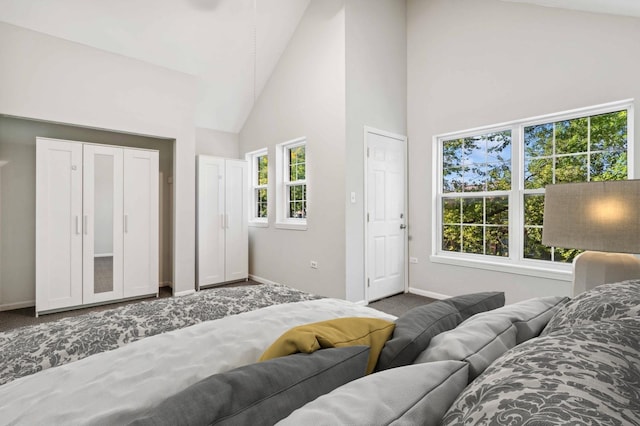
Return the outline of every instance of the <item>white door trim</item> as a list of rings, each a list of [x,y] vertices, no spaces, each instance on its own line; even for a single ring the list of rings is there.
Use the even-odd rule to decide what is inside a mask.
[[[364,165],[363,172],[364,176],[363,207],[363,215],[364,237],[363,243],[364,247],[364,298],[365,302],[369,303],[369,295],[368,276],[369,272],[368,251],[368,223],[367,219],[368,197],[368,157],[367,153],[368,145],[368,134],[375,134],[397,140],[403,144],[404,158],[404,208],[407,225],[409,222],[408,211],[408,187],[407,136],[402,135],[378,129],[365,125],[363,128],[363,149]],[[404,250],[405,254],[404,269],[404,293],[408,292],[408,225],[404,237]]]

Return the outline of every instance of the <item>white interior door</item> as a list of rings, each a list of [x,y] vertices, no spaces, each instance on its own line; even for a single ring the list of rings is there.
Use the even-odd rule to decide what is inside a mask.
[[[83,173],[84,177],[83,188],[83,304],[94,303],[123,298],[123,148],[84,144],[84,152]]]
[[[82,304],[82,144],[38,138],[36,148],[36,312],[63,308]]]
[[[224,159],[205,156],[198,156],[197,164],[198,168],[197,191],[197,277],[198,287],[213,284],[225,282],[225,228],[226,224],[224,212],[224,195],[225,189],[224,172],[225,164]]]
[[[248,277],[248,208],[247,204],[248,194],[248,180],[247,161],[233,160],[226,159],[225,168],[225,281],[240,280]]]
[[[386,134],[368,129],[365,133],[367,146],[367,243],[367,300],[371,301],[405,291],[406,249],[406,138]]]
[[[123,186],[124,190],[123,205],[124,214],[123,255],[123,279],[124,297],[132,297],[157,293],[159,285],[158,266],[159,202],[158,183],[159,163],[158,152],[132,149],[124,149],[124,177]]]

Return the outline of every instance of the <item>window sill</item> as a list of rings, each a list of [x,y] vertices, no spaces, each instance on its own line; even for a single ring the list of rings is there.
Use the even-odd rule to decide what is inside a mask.
[[[249,227],[260,227],[265,228],[269,226],[268,223],[269,222],[263,221],[265,222],[259,221],[250,221],[248,224]]]
[[[307,229],[307,223],[305,222],[277,222],[275,225],[276,228],[281,229],[297,230],[306,231]]]
[[[438,254],[430,256],[430,262],[437,263],[488,270],[492,271],[537,277],[565,281],[572,281],[573,275],[571,270],[563,270],[540,267],[529,265],[515,264],[497,261],[478,260]]]

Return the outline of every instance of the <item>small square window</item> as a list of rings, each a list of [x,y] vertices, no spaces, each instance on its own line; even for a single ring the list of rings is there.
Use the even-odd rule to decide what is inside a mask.
[[[269,179],[268,168],[269,164],[267,148],[252,152],[247,154],[246,158],[249,164],[249,180],[251,187],[249,205],[250,205],[249,220],[250,225],[257,226],[267,226],[268,222],[268,204],[269,192],[268,187]]]
[[[278,145],[276,150],[277,160],[276,168],[280,172],[276,174],[277,195],[277,217],[276,226],[281,228],[294,229],[306,229],[307,221],[308,195],[307,168],[308,160],[306,139],[302,138]]]

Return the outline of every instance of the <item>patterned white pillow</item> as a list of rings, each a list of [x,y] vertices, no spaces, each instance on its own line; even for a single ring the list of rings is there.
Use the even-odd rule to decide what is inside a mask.
[[[640,281],[623,281],[623,282],[601,285],[580,294],[563,306],[551,319],[541,334],[545,335],[569,327],[573,327],[602,320],[640,316]]]
[[[483,374],[467,387],[444,416],[442,425],[536,424],[553,425],[640,425],[640,331],[640,317],[602,321],[557,331],[549,335],[530,340],[510,350],[485,370]]]

